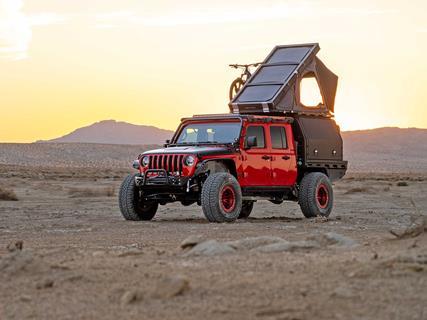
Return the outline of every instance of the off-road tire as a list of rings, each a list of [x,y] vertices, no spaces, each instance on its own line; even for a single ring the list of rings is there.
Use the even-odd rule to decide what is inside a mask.
[[[119,204],[120,210],[123,216],[126,220],[139,221],[147,221],[152,219],[155,215],[158,208],[158,202],[151,202],[143,201],[140,197],[139,191],[135,184],[135,175],[128,175],[124,180],[120,188],[119,195]]]
[[[239,215],[238,219],[245,219],[249,217],[253,209],[254,203],[254,201],[243,201],[242,204],[242,208]]]
[[[203,185],[201,193],[201,203],[203,212],[209,222],[233,222],[238,218],[242,207],[242,195],[240,185],[234,176],[229,173],[221,172],[210,174]],[[233,197],[233,202],[227,200],[231,193]]]
[[[333,205],[333,192],[332,185],[329,179],[325,174],[318,172],[312,172],[304,176],[299,187],[299,197],[298,201],[303,214],[306,218],[310,218],[318,216],[322,216],[326,217],[330,215]]]

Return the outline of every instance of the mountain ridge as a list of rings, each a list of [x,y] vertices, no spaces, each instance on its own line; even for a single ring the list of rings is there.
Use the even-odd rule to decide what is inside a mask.
[[[132,124],[127,122],[111,120],[104,120],[85,126],[78,128],[67,134],[60,137],[48,140],[40,140],[35,142],[42,143],[88,143],[111,144],[115,144],[150,145],[163,143],[166,139],[170,139],[173,135],[173,131],[149,125],[144,125]]]
[[[67,134],[60,137],[48,140],[40,140],[35,142],[50,143],[88,143],[111,144],[146,145],[163,144],[166,139],[170,139],[175,131],[166,129],[162,129],[155,126],[134,124],[122,121],[110,120],[99,121],[89,125],[78,128]],[[421,136],[427,135],[427,129],[411,127],[410,128],[388,127],[378,127],[380,128],[342,131],[343,140],[349,139],[353,140],[359,137],[361,141],[372,142],[373,135],[376,140],[383,139],[398,133],[398,137],[399,143],[405,143],[405,139],[410,135]]]

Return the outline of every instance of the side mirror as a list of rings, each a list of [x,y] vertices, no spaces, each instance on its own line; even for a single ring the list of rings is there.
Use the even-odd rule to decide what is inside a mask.
[[[164,147],[166,147],[170,144],[170,140],[168,138],[165,142]]]
[[[246,136],[246,141],[245,146],[248,150],[249,149],[257,146],[257,137],[255,136],[248,136],[247,138]]]

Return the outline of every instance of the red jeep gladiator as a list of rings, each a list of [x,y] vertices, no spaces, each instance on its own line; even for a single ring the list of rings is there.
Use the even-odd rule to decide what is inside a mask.
[[[298,202],[305,217],[329,216],[333,205],[333,191],[331,182],[344,176],[348,162],[343,161],[342,144],[339,128],[333,119],[333,109],[337,78],[315,55],[319,49],[317,44],[281,46],[276,47],[233,97],[229,105],[231,113],[215,115],[200,115],[182,119],[181,123],[171,140],[166,143],[164,148],[145,152],[134,161],[134,166],[139,172],[126,178],[122,184],[119,195],[120,210],[126,220],[152,220],[159,206],[179,200],[185,206],[195,203],[201,205],[205,216],[210,222],[229,222],[250,216],[255,200],[267,200],[280,205],[284,200]],[[321,90],[323,103],[313,107],[304,106],[299,101],[299,82],[306,77],[315,77]]]

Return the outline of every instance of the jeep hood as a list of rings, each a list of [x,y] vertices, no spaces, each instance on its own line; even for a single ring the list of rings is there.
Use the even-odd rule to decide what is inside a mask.
[[[219,154],[229,154],[233,153],[233,148],[221,145],[215,145],[213,146],[179,146],[163,148],[152,150],[147,151],[143,153],[143,155],[162,154],[194,154],[198,156],[212,155]]]

